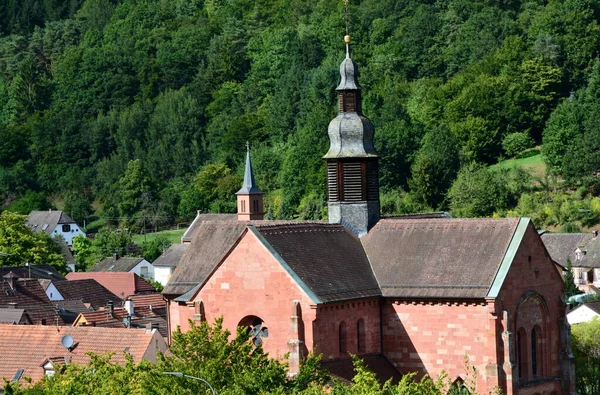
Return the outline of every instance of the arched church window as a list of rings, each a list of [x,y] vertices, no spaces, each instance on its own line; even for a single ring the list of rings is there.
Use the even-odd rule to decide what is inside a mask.
[[[347,351],[347,330],[345,322],[341,322],[339,326],[339,350],[340,354],[345,354]]]
[[[357,348],[359,353],[364,353],[366,348],[365,345],[365,336],[366,338],[365,329],[365,324],[363,319],[362,318],[358,320],[357,325]]]
[[[269,335],[268,329],[261,318],[254,316],[246,316],[238,323],[238,327],[246,327],[249,337],[253,344],[257,347],[261,345],[265,339],[267,339]]]
[[[527,378],[527,337],[524,329],[520,328],[517,332],[517,362],[518,374],[519,378]]]
[[[531,336],[532,374],[534,376],[542,376],[542,361],[543,359],[541,343],[542,343],[542,333],[540,328],[537,326],[532,329]]]

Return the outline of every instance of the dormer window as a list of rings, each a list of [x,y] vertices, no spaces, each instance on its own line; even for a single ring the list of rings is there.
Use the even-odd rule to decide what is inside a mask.
[[[63,224],[62,227],[62,231],[65,232],[70,232],[71,230],[71,226],[68,224]]]
[[[575,251],[575,257],[577,261],[581,261],[585,255],[585,251],[584,251],[579,248],[578,247]]]

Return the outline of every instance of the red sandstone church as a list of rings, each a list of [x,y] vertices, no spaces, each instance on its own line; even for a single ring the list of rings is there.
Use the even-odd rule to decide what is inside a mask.
[[[256,187],[248,152],[244,184],[238,195],[238,219],[210,217],[208,221],[199,217],[185,235],[193,240],[163,292],[168,300],[170,330],[189,328],[188,320],[201,321],[223,317],[224,326],[234,333],[238,325],[251,328],[254,340],[273,356],[282,357],[289,352],[290,373],[296,373],[300,359],[312,350],[323,355],[324,365],[342,372],[351,352],[365,358],[371,366],[390,377],[407,372],[426,373],[434,377],[445,371],[456,383],[466,380],[465,356],[477,371],[477,390],[484,395],[498,387],[506,394],[558,395],[574,393],[573,362],[570,347],[570,334],[562,299],[564,282],[529,219],[452,219],[445,215],[405,216],[379,219],[378,156],[373,146],[373,124],[362,113],[357,69],[347,46],[346,57],[340,66],[339,113],[329,126],[330,148],[324,158],[327,162],[329,222],[263,221],[262,192]]]

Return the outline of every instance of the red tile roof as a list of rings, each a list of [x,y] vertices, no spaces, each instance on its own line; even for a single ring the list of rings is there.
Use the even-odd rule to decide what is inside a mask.
[[[28,314],[33,324],[63,325],[63,321],[59,314],[57,309],[53,302],[49,300],[40,282],[36,279],[19,279],[14,282],[14,288],[11,287],[9,281],[0,281],[0,308],[13,308],[24,309]]]
[[[125,363],[124,352],[128,352],[133,358],[136,363],[144,359],[155,361],[156,354],[155,345],[163,352],[168,348],[158,332],[112,328],[15,325],[0,324],[0,379],[5,378],[10,381],[19,369],[24,369],[23,376],[32,378],[34,382],[43,377],[44,371],[41,365],[50,359],[59,358],[71,363],[84,365],[91,359],[87,352],[100,353],[114,352],[112,360],[119,363]],[[62,346],[61,339],[66,335],[71,335],[74,341],[74,346],[70,351]]]
[[[121,298],[140,293],[149,293],[156,292],[155,288],[140,277],[136,273],[113,272],[72,272],[67,275],[67,280],[95,279],[95,280],[114,294]]]

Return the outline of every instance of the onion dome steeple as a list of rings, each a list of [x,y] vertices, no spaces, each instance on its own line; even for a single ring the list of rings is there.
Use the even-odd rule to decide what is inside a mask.
[[[247,151],[243,185],[241,189],[237,192],[238,220],[261,220],[264,218],[263,207],[263,193],[256,185],[250,157],[250,152],[249,143],[247,143]]]
[[[350,38],[347,34],[345,38],[346,48],[346,57],[340,65],[340,83],[336,89],[339,96],[339,114],[329,123],[328,132],[330,143],[329,150],[323,158],[327,161],[328,183],[328,196],[329,222],[343,224],[360,236],[365,235],[368,231],[379,219],[379,206],[378,156],[373,144],[374,127],[371,121],[362,114],[361,88],[358,82],[358,68],[355,62],[350,58]]]

